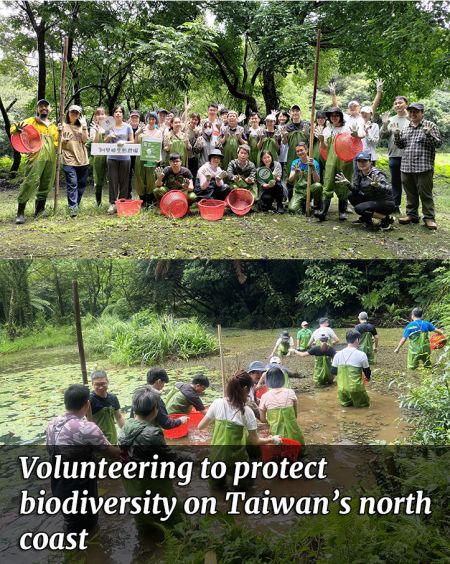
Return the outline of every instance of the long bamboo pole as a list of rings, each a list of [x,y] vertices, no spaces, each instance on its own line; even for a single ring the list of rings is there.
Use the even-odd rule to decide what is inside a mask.
[[[73,306],[75,319],[77,339],[83,383],[86,387],[88,384],[86,363],[84,347],[82,332],[81,320],[80,305],[78,288],[78,284],[77,280],[72,280],[73,302]]]
[[[319,65],[320,45],[321,31],[319,28],[317,31],[316,46],[315,59],[314,78],[313,95],[311,109],[310,127],[309,148],[309,157],[312,158],[314,151],[314,133],[315,111],[317,90]],[[311,213],[310,205],[311,195],[311,185],[312,167],[308,167],[307,185],[306,202],[306,215],[309,217]]]
[[[65,111],[65,88],[66,74],[68,51],[68,37],[64,37],[64,42],[63,59],[61,75],[60,96],[59,119],[61,124],[63,122]],[[62,132],[60,132],[58,143],[57,156],[57,164],[55,180],[54,197],[54,214],[56,214],[57,210],[60,179],[61,162],[62,144]]]
[[[224,360],[223,356],[222,337],[222,333],[221,326],[219,323],[217,326],[218,335],[219,347],[220,361],[221,371],[222,381],[223,395],[225,398],[225,375]]]

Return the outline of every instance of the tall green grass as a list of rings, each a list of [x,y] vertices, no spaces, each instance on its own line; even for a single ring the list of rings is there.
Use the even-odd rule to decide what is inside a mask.
[[[185,359],[217,351],[217,343],[215,337],[208,332],[205,326],[195,319],[177,320],[170,316],[158,316],[147,311],[142,311],[132,316],[129,320],[125,321],[114,315],[104,315],[88,328],[86,332],[86,343],[89,351],[106,354],[114,364],[131,365],[138,363],[150,364],[162,361],[170,357]]]
[[[76,342],[74,328],[68,325],[62,326],[49,326],[49,325],[40,330],[35,330],[28,334],[17,338],[11,342],[4,330],[0,330],[0,353],[4,354],[18,352],[23,350],[45,348],[50,348],[68,345],[72,344]]]

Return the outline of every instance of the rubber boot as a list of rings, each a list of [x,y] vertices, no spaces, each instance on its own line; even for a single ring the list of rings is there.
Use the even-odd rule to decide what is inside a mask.
[[[101,205],[102,199],[102,191],[96,191],[95,194],[96,202],[98,207],[102,206]]]
[[[46,203],[46,200],[36,200],[35,205],[35,218],[36,218],[44,212]]]
[[[18,205],[18,209],[17,216],[15,222],[17,224],[24,224],[25,222],[25,217],[24,215],[25,211],[26,203],[19,203]]]
[[[323,201],[322,205],[322,209],[319,211],[315,211],[313,215],[321,221],[325,221],[326,220],[326,216],[328,212],[331,203],[331,199],[324,198]]]
[[[347,218],[347,200],[339,200],[338,204],[339,216],[339,220],[341,221],[345,221]]]

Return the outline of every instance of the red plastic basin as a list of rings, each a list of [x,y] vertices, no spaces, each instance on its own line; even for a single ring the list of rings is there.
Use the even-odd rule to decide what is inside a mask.
[[[167,217],[171,219],[176,219],[181,218],[185,216],[188,210],[188,200],[186,196],[182,191],[178,190],[171,190],[162,197],[160,204],[160,209],[163,214]]]
[[[134,200],[120,199],[115,201],[118,216],[132,216],[138,214],[141,208],[143,200]]]
[[[212,199],[202,199],[198,204],[199,209],[201,217],[206,220],[213,221],[219,220],[223,217],[225,208],[225,202],[223,201]]]
[[[334,140],[334,149],[337,157],[343,161],[348,162],[353,160],[359,152],[361,152],[363,148],[363,143],[361,139],[353,136],[349,133],[341,133],[336,136]]]
[[[232,190],[226,199],[226,203],[235,214],[239,216],[243,216],[247,214],[251,209],[253,205],[254,201],[254,196],[250,191],[245,189],[239,188]]]
[[[178,426],[172,429],[167,429],[163,430],[164,437],[168,439],[175,439],[185,437],[188,433],[189,425],[189,421]],[[186,414],[169,414],[169,418],[173,419],[177,419],[181,417],[186,417]]]
[[[282,438],[282,445],[260,445],[261,453],[261,457],[263,462],[267,462],[284,458],[286,458],[292,462],[294,462],[298,459],[301,449],[301,444],[297,441],[287,438]]]

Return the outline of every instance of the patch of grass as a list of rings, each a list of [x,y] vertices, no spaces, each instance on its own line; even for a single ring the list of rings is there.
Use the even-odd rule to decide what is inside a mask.
[[[23,336],[17,338],[13,341],[8,340],[5,331],[0,331],[0,353],[4,354],[17,352],[27,350],[51,348],[73,344],[75,340],[74,330],[72,326],[46,326],[41,330],[37,330]]]
[[[128,366],[139,363],[150,364],[162,361],[170,357],[185,359],[217,351],[217,343],[215,337],[208,332],[205,326],[195,319],[183,320],[177,320],[169,316],[157,316],[146,311],[142,311],[132,316],[130,320],[125,321],[113,315],[104,315],[86,331],[86,342],[89,350],[98,353],[107,354],[113,363]]]

